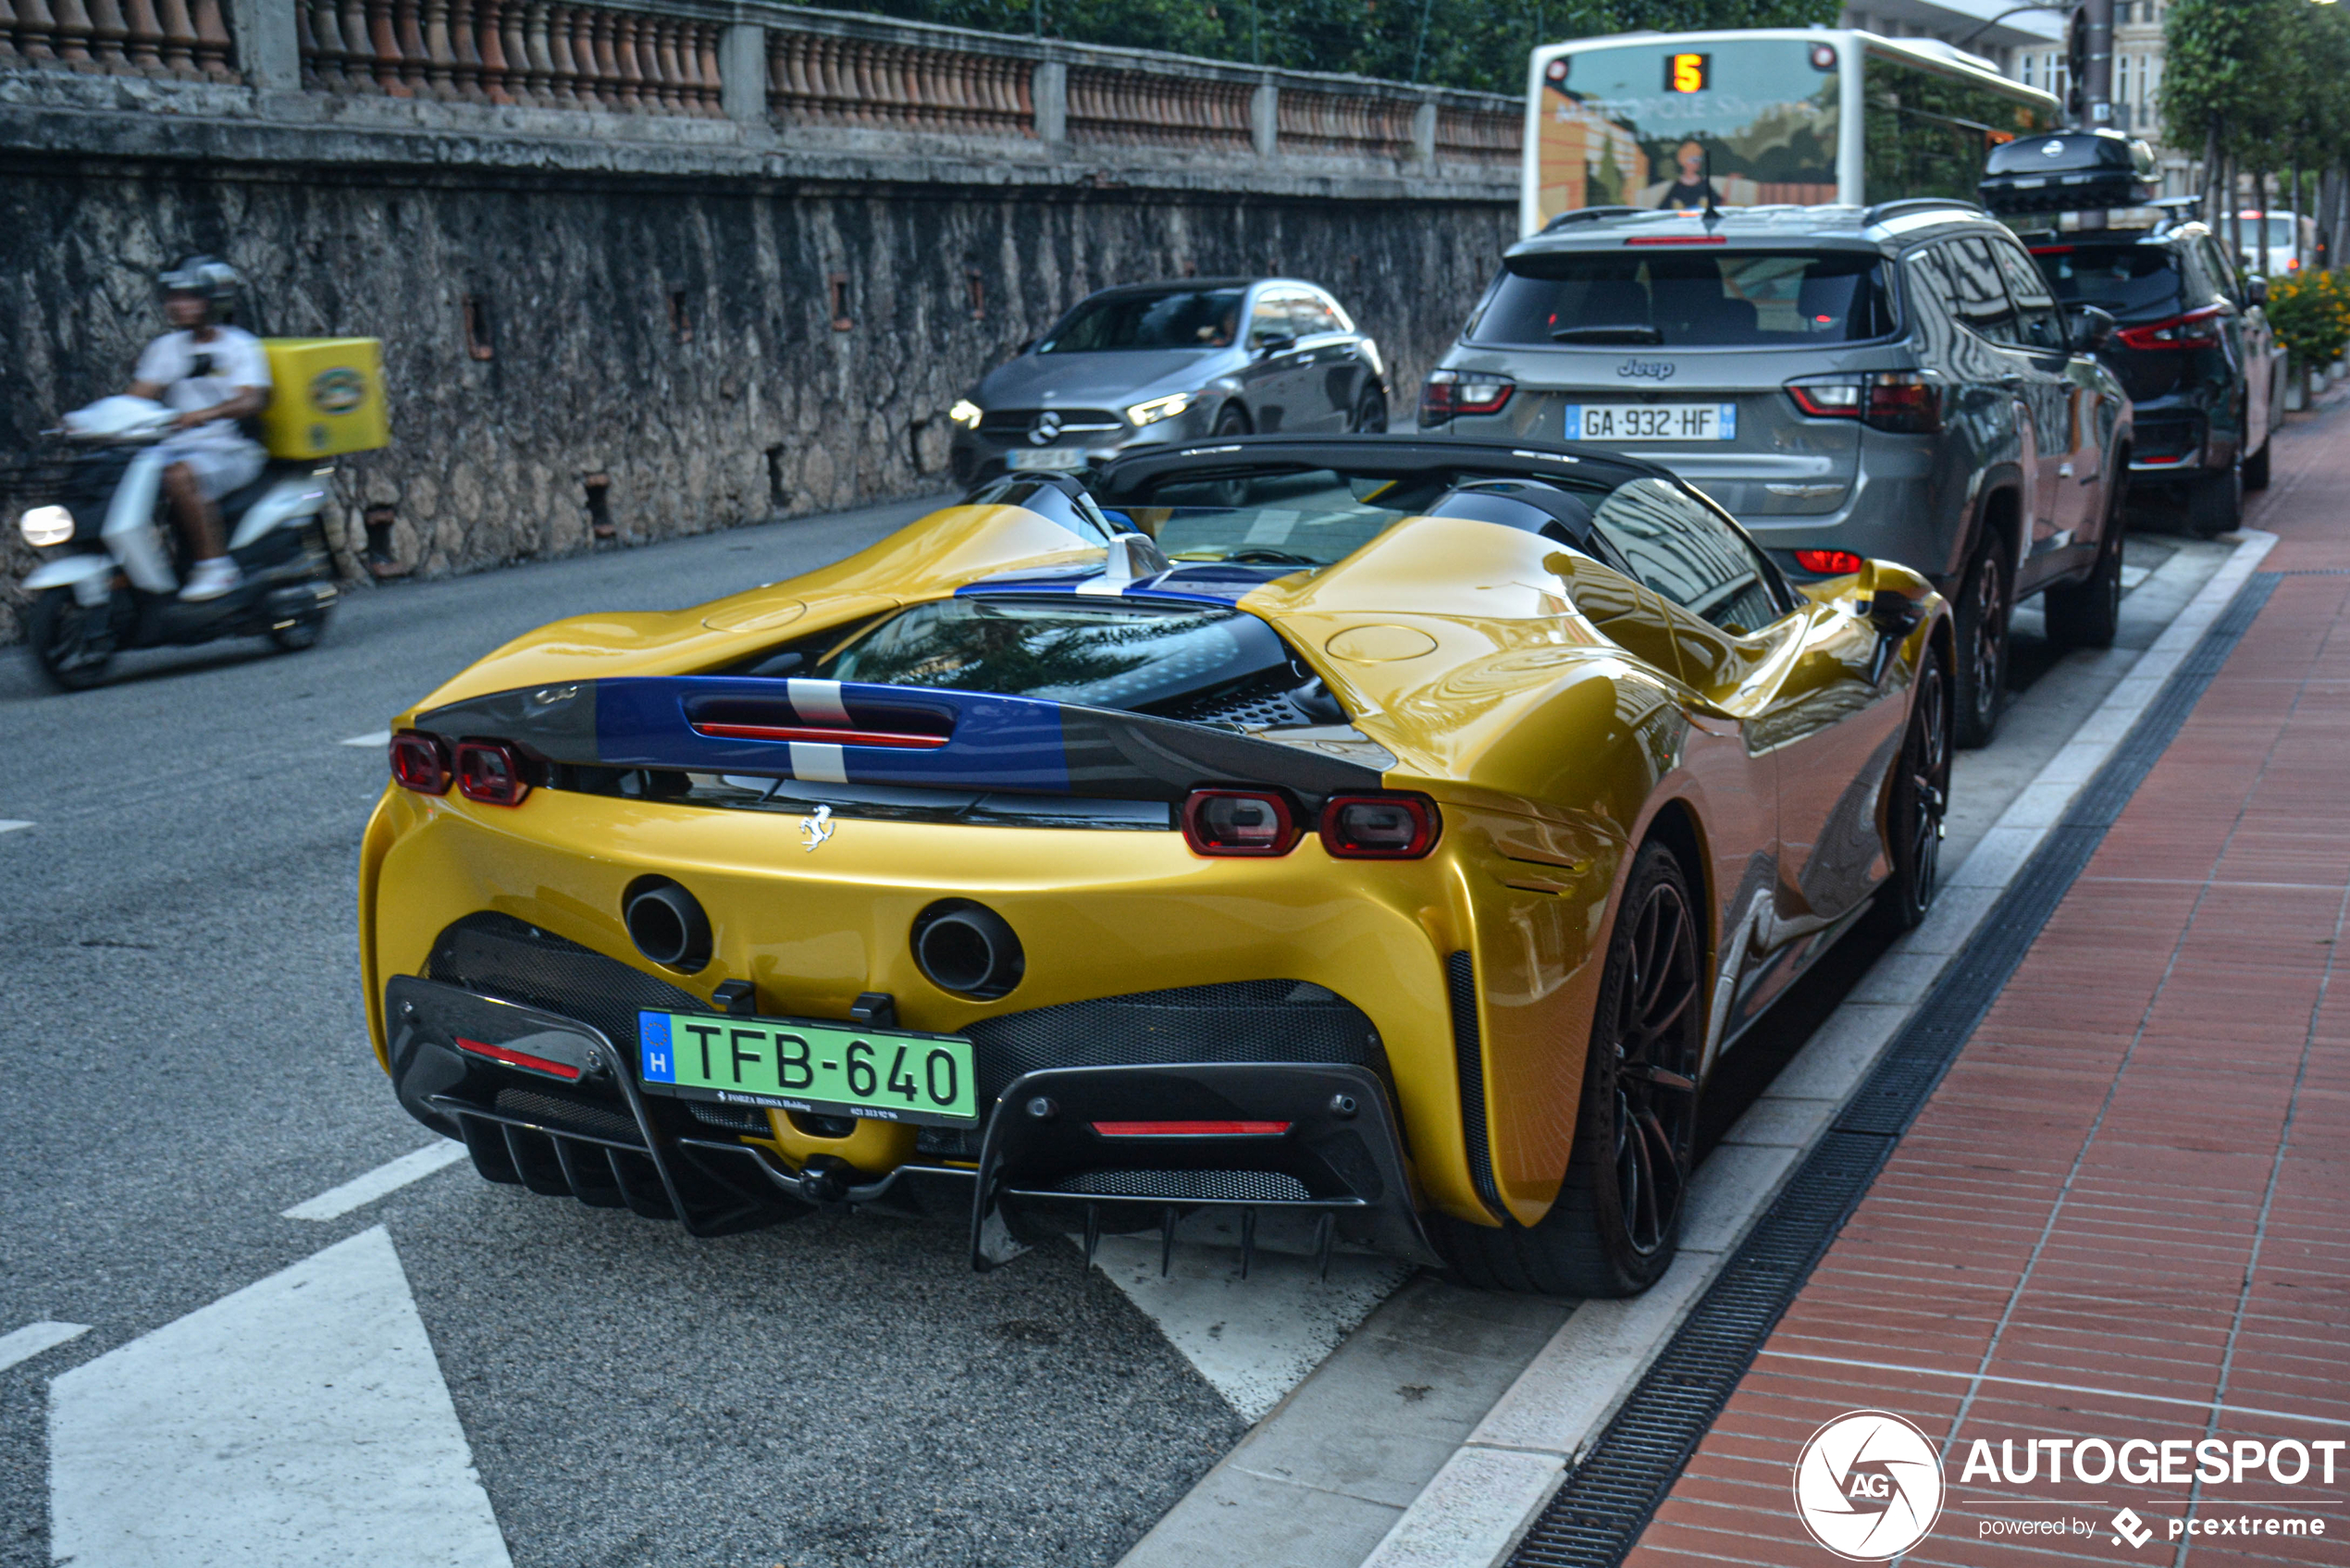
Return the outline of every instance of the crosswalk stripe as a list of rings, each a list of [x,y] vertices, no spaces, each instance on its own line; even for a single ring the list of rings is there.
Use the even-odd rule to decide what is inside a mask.
[[[397,1158],[281,1212],[284,1218],[321,1222],[336,1218],[466,1157],[464,1144],[443,1140]]]
[[[376,748],[387,747],[391,737],[389,731],[367,734],[345,739],[338,743],[345,747]]]
[[[50,1384],[51,1553],[79,1568],[512,1568],[502,1538],[390,1235],[377,1226],[57,1377]]]
[[[43,1319],[0,1336],[0,1370],[6,1369],[87,1332],[88,1327]]]
[[[32,821],[21,820],[0,819],[0,833],[21,830],[30,829],[35,825]]]

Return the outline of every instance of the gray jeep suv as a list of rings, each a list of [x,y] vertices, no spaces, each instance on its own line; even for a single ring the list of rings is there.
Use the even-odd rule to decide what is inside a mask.
[[[2096,353],[2113,320],[2098,309],[2062,314],[2039,269],[2009,229],[1969,203],[1916,199],[1871,206],[1755,207],[1708,214],[1595,207],[1567,214],[1506,253],[1500,273],[1422,391],[1420,426],[1468,437],[1579,441],[1660,461],[1730,510],[1798,584],[1849,574],[1867,556],[1896,560],[1928,574],[1955,603],[1960,642],[1955,729],[1960,745],[1986,743],[2001,706],[2010,609],[2019,598],[2044,591],[2049,635],[2071,645],[2109,646],[2118,620],[2122,511],[2132,447],[2131,403]]]

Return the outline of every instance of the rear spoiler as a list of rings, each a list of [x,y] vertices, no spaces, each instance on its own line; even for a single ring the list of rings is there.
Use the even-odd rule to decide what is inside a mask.
[[[768,676],[613,677],[496,693],[427,710],[414,726],[452,745],[462,740],[503,740],[542,762],[622,769],[657,769],[854,784],[1177,802],[1199,786],[1280,786],[1317,809],[1330,795],[1380,788],[1380,772],[1331,755],[1166,718],[992,694]]]

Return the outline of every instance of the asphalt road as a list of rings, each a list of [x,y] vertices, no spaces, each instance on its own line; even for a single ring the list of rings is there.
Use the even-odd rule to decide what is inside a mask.
[[[674,1228],[481,1182],[461,1166],[323,1224],[281,1218],[281,1211],[431,1142],[393,1103],[367,1048],[358,1008],[352,876],[360,827],[384,777],[381,747],[343,746],[489,648],[550,618],[594,609],[677,607],[795,574],[854,549],[925,509],[910,504],[352,597],[315,651],[287,657],[249,645],[134,656],[105,689],[60,698],[38,687],[19,650],[0,650],[0,818],[32,824],[0,836],[0,1332],[45,1320],[89,1327],[78,1339],[0,1370],[0,1565],[49,1568],[48,1380],[380,1225],[388,1233],[514,1564],[971,1565],[1112,1562],[1242,1435],[1244,1421],[1133,1299],[1051,1247],[988,1277],[971,1274],[959,1228],[869,1216],[810,1220],[747,1237],[693,1242]]]

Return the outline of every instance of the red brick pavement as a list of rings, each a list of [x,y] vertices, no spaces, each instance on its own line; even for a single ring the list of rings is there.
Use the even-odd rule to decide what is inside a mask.
[[[1631,1568],[1833,1563],[1795,1518],[1790,1482],[1801,1444],[1824,1421],[1861,1407],[1897,1412],[1948,1447],[1946,1509],[1909,1562],[1971,1565],[2056,1560],[2350,1562],[2350,1450],[2294,1487],[2251,1475],[2242,1485],[2089,1485],[1959,1481],[1973,1441],[2037,1438],[2350,1439],[2350,975],[2335,971],[2350,893],[2350,575],[2287,575],[2134,797],[1788,1313],[1631,1555]],[[2282,537],[2263,571],[2350,570],[2350,416],[2331,410],[2278,438],[2275,485],[2248,519]],[[2197,1520],[2317,1514],[2323,1538],[2243,1535],[2168,1540],[2168,1523],[2191,1512]],[[1985,1539],[1986,1521],[2094,1521],[2095,1534]],[[2115,1543],[2107,1522],[2126,1503],[2158,1532],[2141,1550]]]

